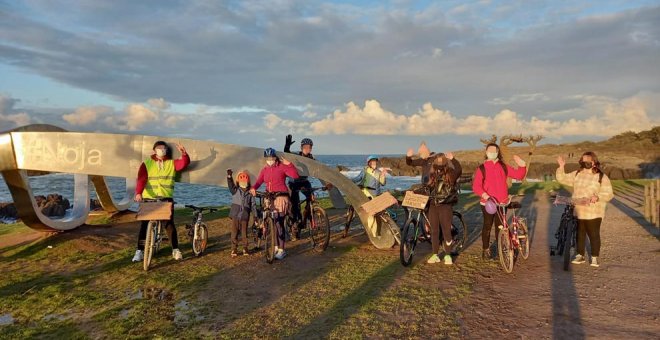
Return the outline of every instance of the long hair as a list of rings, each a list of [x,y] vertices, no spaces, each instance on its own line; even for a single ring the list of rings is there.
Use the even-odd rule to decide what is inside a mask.
[[[602,172],[601,167],[600,169],[601,164],[598,159],[598,158],[595,153],[591,151],[586,151],[588,152],[584,152],[580,158],[581,162],[584,156],[590,156],[592,160],[593,164],[593,168],[591,169],[593,173],[600,173]]]
[[[448,166],[450,161],[447,158],[444,153],[440,153],[435,156],[435,159],[433,165],[433,170],[429,177],[429,184],[436,185],[438,184],[440,179],[446,184],[455,184],[456,180],[454,173]]]
[[[497,156],[497,162],[501,164],[504,168],[506,166],[503,160],[503,156],[501,152],[501,150],[498,144],[494,143],[490,143],[486,145],[485,150],[492,146],[496,147],[498,155]],[[486,156],[484,153],[484,160],[488,160],[487,154]]]

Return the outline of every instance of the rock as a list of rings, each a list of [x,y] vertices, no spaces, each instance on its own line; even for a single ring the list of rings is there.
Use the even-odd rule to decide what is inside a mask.
[[[13,203],[0,203],[0,217],[5,218],[10,218],[14,219],[17,218],[17,211]]]
[[[348,171],[349,169],[348,167],[341,165],[337,165],[336,167],[338,171],[342,172],[343,171]]]

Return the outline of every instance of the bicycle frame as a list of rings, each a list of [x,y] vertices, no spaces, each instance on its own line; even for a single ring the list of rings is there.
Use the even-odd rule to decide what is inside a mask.
[[[503,204],[496,202],[497,206],[497,214],[502,224],[501,226],[498,226],[498,229],[503,229],[507,230],[509,239],[513,245],[513,249],[520,249],[520,244],[517,236],[518,230],[518,218],[519,218],[516,214],[516,209],[512,209],[513,213],[511,219],[511,224],[507,219],[507,206],[512,203],[510,199],[507,203]],[[495,201],[492,197],[493,201]]]

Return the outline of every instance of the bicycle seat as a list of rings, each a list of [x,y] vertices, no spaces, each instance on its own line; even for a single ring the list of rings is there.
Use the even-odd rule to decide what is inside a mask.
[[[520,202],[511,202],[507,207],[507,208],[512,209],[517,209],[521,208],[521,206]]]

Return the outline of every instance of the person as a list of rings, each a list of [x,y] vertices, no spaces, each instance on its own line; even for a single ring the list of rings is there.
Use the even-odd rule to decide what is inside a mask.
[[[232,221],[231,241],[232,247],[231,256],[236,258],[237,254],[238,241],[239,231],[242,237],[243,245],[242,255],[246,256],[249,255],[248,248],[247,226],[250,218],[251,212],[255,205],[255,198],[249,193],[250,185],[250,179],[247,171],[240,171],[237,175],[236,183],[234,182],[232,169],[227,169],[227,181],[229,190],[232,195],[232,202],[229,215]]]
[[[302,219],[299,194],[302,188],[303,192],[308,202],[311,194],[308,190],[312,187],[310,182],[307,176],[299,176],[299,178],[289,182],[289,187],[291,191],[291,212],[295,222],[292,228],[291,240],[294,241],[299,238],[300,229],[305,227],[301,225]],[[303,138],[300,143],[302,149],[296,154],[314,160],[314,156],[312,155],[313,143],[312,139],[308,138]],[[285,143],[284,152],[288,153],[292,153],[290,149],[291,145],[294,143],[292,135],[288,134],[285,139]]]
[[[514,161],[518,166],[517,169],[504,163],[500,148],[496,143],[489,143],[485,149],[485,161],[475,171],[475,176],[472,185],[472,189],[474,194],[480,197],[480,203],[483,216],[482,239],[482,258],[485,259],[491,258],[490,245],[490,236],[494,221],[496,226],[503,225],[497,214],[490,214],[485,210],[485,205],[488,199],[492,197],[499,203],[505,203],[508,199],[508,191],[507,178],[522,180],[526,173],[526,163],[517,155],[512,156]]]
[[[589,151],[583,153],[579,161],[580,169],[567,174],[564,169],[566,162],[560,155],[557,160],[559,166],[556,171],[556,177],[559,183],[573,187],[572,198],[579,198],[588,199],[588,205],[575,204],[575,212],[578,219],[576,255],[572,263],[581,264],[586,262],[585,249],[585,237],[589,237],[591,248],[591,266],[599,267],[599,259],[601,245],[600,228],[605,212],[607,203],[613,198],[613,189],[609,178],[602,172],[598,158],[594,152]]]
[[[277,242],[275,258],[281,260],[286,256],[285,247],[285,241],[284,220],[289,211],[291,204],[288,189],[286,185],[286,178],[298,179],[299,175],[295,166],[283,157],[279,158],[273,148],[267,148],[264,152],[264,156],[266,164],[260,172],[256,181],[250,190],[252,195],[256,197],[256,192],[262,184],[266,183],[266,191],[270,193],[275,193],[276,197],[272,205],[273,209],[278,213],[277,220]]]
[[[439,243],[440,239],[439,228],[442,228],[444,256],[444,264],[449,265],[453,264],[450,252],[453,241],[451,232],[453,213],[453,207],[458,201],[458,186],[457,182],[462,173],[462,168],[459,162],[454,157],[453,153],[449,152],[439,154],[435,157],[426,185],[430,194],[430,201],[427,215],[431,229],[432,255],[426,262],[431,264],[440,262],[439,253]]]
[[[427,147],[425,142],[422,142],[418,148],[418,152],[419,158],[413,159],[414,150],[411,148],[408,149],[406,155],[406,165],[411,166],[417,167],[418,166],[422,167],[421,172],[421,185],[427,185],[429,181],[429,174],[430,174],[437,155],[435,152],[431,152]]]
[[[386,176],[390,169],[388,168],[378,167],[379,163],[379,158],[375,155],[369,155],[367,159],[366,165],[357,176],[352,179],[353,182],[359,186],[367,198],[371,200],[374,197],[380,195],[382,186],[386,185]],[[369,216],[367,224],[371,229],[376,221],[376,220],[373,216]],[[343,237],[347,236],[350,226],[351,225],[347,224],[343,233]]]
[[[169,202],[173,202],[174,186],[176,173],[184,170],[190,163],[190,159],[184,147],[177,143],[176,146],[181,155],[179,159],[173,160],[170,149],[165,141],[158,141],[154,143],[152,150],[155,152],[142,163],[138,171],[134,201],[141,202],[146,199],[158,199]],[[178,237],[176,228],[174,225],[174,214],[172,209],[171,217],[166,226],[170,234],[171,245],[173,249],[172,255],[175,260],[180,260],[184,257],[178,248]],[[138,262],[143,260],[144,252],[144,243],[148,225],[148,221],[142,221],[138,237],[138,243],[136,252],[132,260],[134,262]]]

